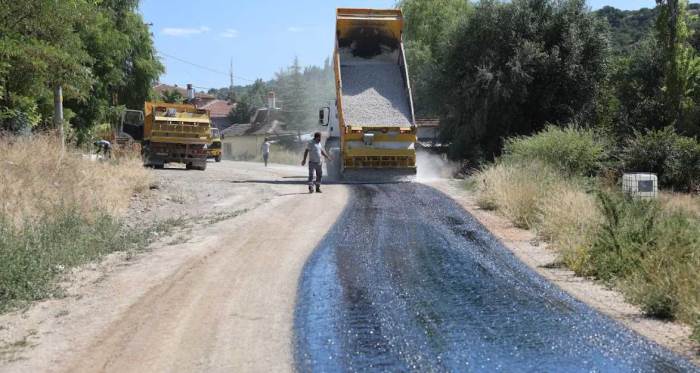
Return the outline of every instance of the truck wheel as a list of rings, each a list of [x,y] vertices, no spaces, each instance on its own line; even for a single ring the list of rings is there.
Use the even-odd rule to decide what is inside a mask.
[[[221,156],[216,156],[215,158],[215,162],[221,162],[222,159]]]
[[[164,169],[164,164],[155,164],[152,166],[156,169]]]
[[[191,163],[186,163],[186,168],[187,170],[191,170],[194,169],[193,164]]]
[[[207,164],[208,163],[204,162],[200,164],[196,169],[201,171],[205,171],[206,170]]]

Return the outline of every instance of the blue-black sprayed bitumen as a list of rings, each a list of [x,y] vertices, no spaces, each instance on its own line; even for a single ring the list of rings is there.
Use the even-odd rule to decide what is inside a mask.
[[[522,263],[456,202],[433,188],[419,184],[354,186],[349,205],[306,263],[299,286],[294,325],[295,368],[302,372],[372,371],[467,372],[675,372],[700,371],[688,362],[638,335],[566,294]]]

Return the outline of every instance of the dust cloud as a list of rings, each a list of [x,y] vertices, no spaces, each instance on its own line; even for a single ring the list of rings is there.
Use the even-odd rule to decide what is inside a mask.
[[[458,163],[444,159],[441,155],[418,150],[416,153],[416,160],[417,172],[416,181],[421,182],[433,181],[433,180],[453,178],[459,167]]]

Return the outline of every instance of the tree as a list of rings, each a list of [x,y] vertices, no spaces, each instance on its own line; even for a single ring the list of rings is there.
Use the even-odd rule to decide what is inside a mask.
[[[483,0],[476,5],[473,14],[457,30],[447,45],[447,53],[441,65],[441,100],[444,104],[442,138],[451,143],[449,155],[455,158],[463,157],[472,159],[491,158],[500,152],[502,138],[515,135],[526,135],[542,129],[546,123],[560,124],[583,120],[591,116],[600,82],[604,78],[608,52],[608,43],[601,20],[589,12],[584,0],[547,1],[543,0],[515,0],[509,3],[491,0]]]
[[[445,54],[447,47],[446,42],[459,24],[465,21],[471,12],[472,7],[468,1],[464,0],[403,0],[399,4],[406,20],[405,33],[404,32],[406,43],[405,47],[416,114],[423,116],[430,116],[438,114],[439,104],[435,91],[440,89],[439,62]]]
[[[298,58],[295,58],[293,64],[285,70],[278,73],[276,77],[277,81],[278,93],[281,100],[283,115],[283,120],[290,129],[301,129],[309,126],[309,108],[307,98],[307,91]]]
[[[52,114],[51,90],[57,85],[63,86],[66,109],[75,114],[71,124],[78,133],[78,140],[85,139],[94,126],[108,119],[111,106],[124,105],[131,108],[140,108],[146,98],[150,96],[152,84],[164,69],[155,55],[150,32],[136,9],[138,0],[29,0],[3,2],[0,12],[0,102],[0,123],[4,126],[21,118],[32,125],[50,122]]]
[[[163,92],[162,97],[163,101],[167,103],[182,103],[184,100],[184,98],[180,92],[174,89],[173,90],[167,91],[167,90]]]
[[[665,103],[669,109],[668,124],[680,128],[684,128],[685,113],[694,106],[691,97],[695,92],[699,82],[700,74],[700,61],[695,50],[689,43],[690,32],[687,23],[687,0],[657,0],[660,10],[656,25],[656,31],[658,46],[663,57],[664,93]]]
[[[232,109],[228,115],[229,121],[234,124],[249,123],[250,121],[251,114],[254,108],[250,103],[250,97],[247,93],[246,95],[241,96],[240,100],[236,104],[236,106]]]

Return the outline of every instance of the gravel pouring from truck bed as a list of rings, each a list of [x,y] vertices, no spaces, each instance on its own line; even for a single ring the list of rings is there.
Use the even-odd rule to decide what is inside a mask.
[[[341,73],[343,84],[343,112],[346,124],[353,125],[411,126],[410,108],[406,90],[399,65],[387,63],[365,63],[345,65],[341,66]]]

